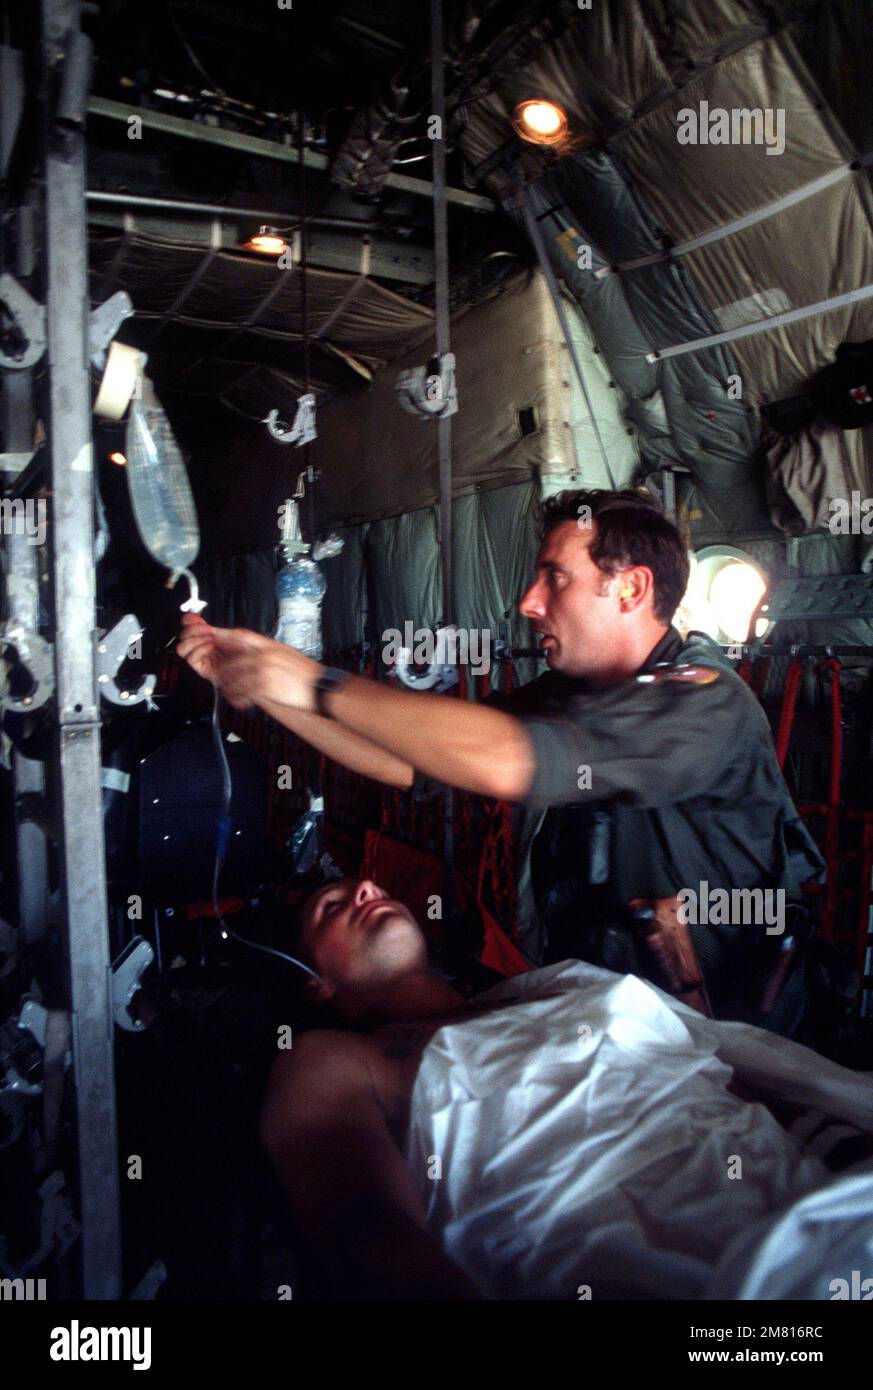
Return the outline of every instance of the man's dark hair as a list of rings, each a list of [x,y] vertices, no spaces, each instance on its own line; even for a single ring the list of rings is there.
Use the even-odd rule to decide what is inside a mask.
[[[670,622],[686,591],[690,569],[686,544],[676,526],[664,515],[655,499],[648,493],[631,489],[618,490],[590,489],[564,491],[543,501],[538,510],[542,540],[562,522],[573,520],[577,524],[587,515],[579,509],[587,507],[596,526],[589,553],[593,562],[609,578],[624,569],[637,565],[646,566],[652,570],[654,585],[653,614],[660,622]]]

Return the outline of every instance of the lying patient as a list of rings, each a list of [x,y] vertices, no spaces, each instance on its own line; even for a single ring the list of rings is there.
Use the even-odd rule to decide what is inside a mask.
[[[306,988],[351,1029],[306,1031],[276,1061],[264,1103],[261,1132],[304,1238],[335,1297],[371,1299],[829,1297],[827,1271],[863,1255],[863,1229],[873,1231],[873,1165],[867,1158],[837,1180],[818,1154],[873,1127],[870,1081],[768,1032],[702,1017],[642,980],[572,961],[529,972],[468,1001],[429,966],[424,938],[409,911],[372,882],[342,879],[323,885],[305,902],[297,950],[321,977]],[[798,1234],[815,1218],[818,1243],[833,1206],[841,1256],[805,1260]],[[795,1123],[790,1133],[759,1100],[766,1092]],[[851,1188],[853,1222],[844,1224],[846,1182]]]

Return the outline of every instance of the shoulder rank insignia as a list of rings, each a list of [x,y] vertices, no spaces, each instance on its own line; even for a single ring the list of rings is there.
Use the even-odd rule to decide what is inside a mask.
[[[652,671],[638,675],[635,679],[640,683],[656,683],[666,681],[677,681],[685,684],[704,685],[711,684],[719,678],[719,670],[694,664],[685,664],[673,666],[665,663],[662,667],[655,667]]]

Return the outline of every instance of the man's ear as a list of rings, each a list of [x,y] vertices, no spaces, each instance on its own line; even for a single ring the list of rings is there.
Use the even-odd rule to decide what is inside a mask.
[[[311,977],[307,977],[304,987],[304,992],[308,1002],[317,1005],[325,1003],[335,995],[336,989],[334,984],[321,978],[317,980]]]
[[[627,611],[639,608],[644,602],[647,597],[653,593],[654,583],[654,577],[650,568],[643,566],[636,566],[622,572],[619,578],[619,586],[617,592],[618,598],[627,604]]]

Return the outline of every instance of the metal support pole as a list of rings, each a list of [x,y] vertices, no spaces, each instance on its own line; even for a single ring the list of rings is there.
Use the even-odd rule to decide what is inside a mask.
[[[83,1298],[117,1299],[121,1291],[120,1226],[110,971],[101,788],[100,714],[94,662],[95,608],[93,512],[93,460],[90,425],[85,187],[85,112],[87,100],[89,45],[79,28],[80,0],[42,0],[45,175],[46,320],[49,370],[48,408],[53,498],[53,572],[58,733],[59,848],[61,856],[67,977],[71,1012]]]
[[[15,801],[18,907],[18,924],[24,950],[38,946],[45,938],[48,916],[48,873],[46,837],[41,827],[21,813],[22,797],[42,797],[45,789],[45,770],[42,762],[27,757],[16,748],[11,756]],[[4,536],[8,625],[19,624],[32,633],[39,627],[39,583],[37,551],[30,538],[16,527]],[[32,447],[34,416],[32,394],[32,370],[9,370],[3,374],[2,410],[4,450],[11,453],[29,453]],[[12,480],[3,477],[3,492]],[[18,269],[24,275],[20,257]]]
[[[676,485],[675,472],[673,468],[667,467],[662,470],[663,482],[663,509],[666,516],[675,523],[678,521],[676,502]]]
[[[305,147],[305,113],[301,111],[298,115],[299,127],[299,230],[301,313],[301,324],[303,351],[303,373],[305,394],[309,394],[311,390],[311,351],[308,282],[309,248],[309,220],[307,202]],[[303,445],[303,461],[306,472],[307,485],[305,491],[308,539],[311,546],[315,541],[315,507],[314,496],[315,470],[313,465],[311,442]]]
[[[437,118],[439,135],[433,142],[433,153],[436,352],[441,357],[450,350],[447,205],[446,196],[445,105],[442,0],[431,0],[431,87],[433,114]],[[452,416],[444,415],[438,418],[438,442],[440,505],[440,538],[442,569],[443,625],[451,623],[453,614],[452,579]]]
[[[450,351],[450,330],[446,178],[444,37],[442,0],[431,0],[431,80],[432,116],[437,117],[437,138],[433,140],[433,186],[435,275],[436,353],[441,358]],[[440,501],[439,510],[439,538],[442,578],[442,625],[453,623],[452,432],[451,416],[441,414],[437,421]],[[444,860],[444,903],[446,918],[450,916],[454,907],[454,869],[453,790],[447,786],[443,796]]]

